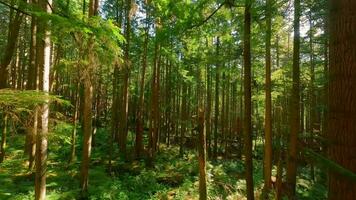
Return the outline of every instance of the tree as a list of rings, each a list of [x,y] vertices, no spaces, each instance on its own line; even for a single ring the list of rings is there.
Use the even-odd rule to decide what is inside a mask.
[[[243,42],[244,54],[243,58],[244,64],[244,102],[245,106],[244,111],[244,142],[245,162],[246,176],[247,200],[254,200],[253,172],[252,153],[252,121],[251,117],[252,113],[251,92],[251,49],[250,45],[251,39],[251,0],[245,0],[244,21],[244,31]]]
[[[145,1],[146,11],[146,25],[144,35],[143,51],[142,60],[142,68],[140,84],[139,95],[139,99],[137,111],[136,135],[136,144],[135,142],[136,157],[140,157],[141,156],[141,152],[143,148],[143,139],[144,119],[143,113],[144,107],[144,97],[145,77],[147,65],[147,52],[149,35],[148,33],[149,25],[148,21],[149,19],[148,6],[148,2],[147,0]]]
[[[356,159],[354,159],[354,155],[356,144],[356,109],[355,105],[356,97],[356,91],[355,87],[356,83],[356,50],[355,48],[356,22],[352,16],[356,16],[356,2],[347,0],[333,0],[329,1],[330,11],[329,31],[330,35],[330,57],[328,103],[328,115],[327,136],[329,141],[328,154],[331,159],[352,172],[356,173]],[[348,200],[355,199],[356,195],[356,183],[349,180],[345,177],[340,175],[336,172],[330,170],[329,175],[329,200],[340,200],[338,199]]]
[[[40,132],[36,136],[36,165],[35,188],[35,200],[42,200],[46,199],[46,185],[47,157],[48,139],[47,141],[48,133],[49,107],[48,99],[42,107],[41,112],[41,128]],[[49,91],[49,79],[51,60],[51,48],[50,31],[48,27],[48,21],[45,19],[39,19],[38,24],[38,31],[37,33],[40,37],[45,36],[41,41],[37,36],[37,50],[36,54],[38,60],[41,77],[42,82],[40,84],[40,88],[43,92],[48,93]],[[47,1],[39,1],[38,4],[42,10],[48,13],[52,13],[52,0]]]
[[[8,87],[7,86],[7,82],[8,66],[10,63],[13,55],[16,48],[15,48],[17,40],[19,33],[20,27],[23,17],[23,13],[21,13],[18,9],[16,12],[14,18],[13,16],[13,12],[15,12],[13,8],[11,8],[10,15],[10,20],[8,32],[8,37],[3,56],[0,61],[0,75],[1,73],[0,80],[0,89]]]
[[[292,83],[292,91],[290,113],[290,131],[288,149],[287,174],[288,194],[289,198],[294,198],[295,194],[296,183],[297,167],[297,158],[298,150],[297,145],[298,135],[300,127],[299,122],[300,124],[300,68],[299,70],[300,57],[299,53],[300,49],[300,4],[300,0],[294,0],[294,20],[293,25],[294,29],[293,50],[293,54]]]
[[[89,167],[91,151],[92,139],[92,109],[93,87],[92,83],[93,75],[93,71],[95,66],[94,53],[94,37],[90,36],[88,43],[87,55],[88,63],[86,67],[82,72],[84,89],[83,106],[83,122],[82,122],[84,138],[83,139],[83,149],[82,153],[81,174],[80,178],[81,194],[85,198],[87,195],[88,186],[89,178]],[[89,20],[98,14],[98,10],[99,0],[90,0],[89,5],[89,9],[88,16]]]
[[[271,6],[272,3],[271,0],[266,0],[266,57],[266,67],[265,84],[266,82],[265,91],[265,135],[264,158],[264,192],[266,196],[263,198],[268,199],[268,193],[270,189],[271,185],[272,158],[272,112],[271,89],[271,23],[272,19]]]

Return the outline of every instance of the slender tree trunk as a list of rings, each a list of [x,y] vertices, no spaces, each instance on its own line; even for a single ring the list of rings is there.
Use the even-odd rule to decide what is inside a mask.
[[[83,116],[82,114],[83,119],[82,123],[83,129],[83,146],[81,168],[80,177],[81,197],[86,198],[88,194],[89,170],[90,159],[92,142],[92,119],[93,87],[92,83],[93,75],[93,71],[95,67],[94,54],[94,39],[91,37],[88,42],[88,65],[84,70],[83,68],[82,76],[84,77],[83,86],[84,84],[83,101]],[[89,4],[89,8],[88,17],[89,19],[97,14],[98,10],[98,0],[90,0]]]
[[[28,169],[31,170],[33,169],[35,160],[36,150],[36,139],[38,132],[38,109],[36,108],[34,112],[33,119],[33,123],[29,133],[28,132],[29,140],[28,138],[29,142],[28,146],[29,162]]]
[[[345,168],[356,173],[356,161],[355,157],[356,147],[356,87],[356,47],[356,42],[355,38],[356,32],[356,1],[350,0],[330,0],[330,70],[328,106],[328,125],[327,129],[329,142],[328,151],[329,158]],[[356,182],[350,180],[334,171],[329,171],[329,191],[328,200],[353,200],[356,196]]]
[[[4,49],[5,49],[4,52],[3,56],[0,61],[0,75],[1,73],[0,80],[0,89],[8,87],[7,86],[7,75],[8,71],[7,68],[11,61],[13,55],[16,48],[15,48],[19,33],[20,27],[22,21],[23,15],[22,13],[17,11],[13,20],[11,14],[10,16],[10,21],[9,25],[7,42]]]
[[[247,200],[254,200],[253,172],[252,147],[252,121],[251,117],[252,113],[251,114],[252,109],[251,100],[251,49],[250,45],[251,37],[250,33],[251,31],[251,0],[245,0],[244,27],[244,35],[243,39],[244,49],[244,101],[245,105],[244,118],[244,130],[245,136],[244,143],[245,154],[246,176]]]
[[[71,138],[71,153],[69,161],[70,164],[74,162],[76,159],[76,147],[75,149],[76,144],[77,126],[78,121],[79,107],[80,98],[79,95],[79,89],[80,85],[78,83],[77,86],[75,97],[75,101],[73,121],[74,126],[73,127]]]
[[[212,91],[211,82],[211,72],[210,67],[211,66],[207,65],[207,69],[206,70],[207,76],[206,81],[207,79],[207,97],[206,114],[206,128],[207,144],[208,154],[210,157],[211,153],[210,149],[211,145],[211,108],[212,104],[211,100],[212,98],[211,89]]]
[[[38,89],[37,81],[38,67],[36,60],[36,50],[37,40],[36,36],[37,30],[37,21],[36,19],[33,15],[31,18],[31,37],[30,44],[29,61],[29,65],[27,83],[27,89],[32,90]],[[34,112],[32,123],[32,127],[30,129],[27,133],[26,138],[26,144],[27,144],[25,148],[27,153],[28,153],[29,159],[29,164],[28,166],[29,170],[32,170],[34,166],[35,155],[36,151],[36,140],[38,121],[38,111],[37,108]],[[32,0],[31,3],[35,5],[38,1]]]
[[[147,65],[147,57],[148,37],[148,30],[149,26],[147,21],[146,25],[145,36],[143,46],[142,67],[141,78],[140,83],[138,108],[137,113],[136,135],[136,141],[135,145],[136,155],[137,158],[140,158],[142,149],[143,149],[143,141],[144,121],[143,113],[144,107],[144,97],[145,81],[145,77]],[[146,20],[148,20],[148,10],[146,7]],[[146,0],[146,6],[148,6]]]
[[[317,121],[316,99],[314,83],[315,79],[315,68],[314,64],[313,39],[313,30],[312,15],[310,12],[309,20],[309,24],[310,28],[309,33],[310,33],[309,37],[310,41],[309,40],[310,50],[310,77],[311,75],[310,84],[310,92],[309,96],[310,100],[310,111],[309,109],[310,115],[309,113],[310,119],[310,132],[311,136],[308,142],[310,147],[314,146],[313,137],[315,136],[315,132],[319,129]],[[310,172],[311,180],[314,181],[315,176],[314,171],[314,167],[312,163],[310,163]],[[303,118],[303,114],[301,117]]]
[[[128,104],[129,90],[128,92],[129,84],[129,71],[131,66],[130,55],[129,57],[130,45],[131,20],[132,15],[131,14],[131,0],[126,0],[126,19],[125,34],[126,44],[124,54],[124,58],[123,77],[122,99],[121,106],[120,118],[119,129],[119,149],[122,156],[126,157],[126,148],[128,129],[128,108],[129,102]]]
[[[111,111],[112,111],[111,126],[111,131],[109,139],[109,172],[112,173],[112,165],[114,146],[114,141],[117,141],[118,135],[118,127],[119,115],[118,110],[120,103],[119,93],[118,88],[119,76],[120,64],[121,64],[118,60],[115,64],[114,70],[113,85],[113,101]],[[122,22],[122,15],[120,11],[120,8],[119,1],[116,1],[115,6],[116,18],[115,20],[119,27]]]
[[[298,151],[297,144],[297,140],[300,127],[300,68],[299,70],[300,57],[299,53],[300,49],[300,39],[299,35],[300,35],[299,29],[300,21],[300,0],[294,0],[294,20],[293,24],[294,28],[293,53],[293,77],[291,102],[290,113],[290,131],[288,149],[287,175],[287,185],[289,190],[288,195],[290,199],[294,199],[295,197],[296,184],[297,166],[297,157]]]
[[[41,120],[41,130],[36,136],[36,165],[35,188],[35,200],[42,200],[46,199],[46,187],[47,155],[47,146],[48,148],[47,139],[48,131],[49,109],[49,103],[47,99],[46,102],[42,107]],[[48,93],[49,91],[49,79],[51,59],[51,49],[50,32],[47,27],[48,27],[48,21],[42,20],[39,23],[38,34],[44,34],[44,38],[42,42],[41,49],[42,55],[40,64],[44,64],[39,66],[41,73],[41,91]],[[45,2],[39,2],[40,7],[47,13],[51,13],[52,0],[49,0]]]
[[[159,77],[160,65],[159,53],[160,47],[157,35],[155,41],[154,59],[153,68],[152,86],[151,107],[151,114],[150,119],[151,117],[150,131],[149,147],[148,165],[153,167],[153,163],[155,155],[157,148],[158,135],[159,127],[159,82],[160,75]],[[160,28],[156,27],[156,34],[159,34],[159,29]],[[157,23],[159,24],[159,18]]]
[[[213,159],[215,160],[217,159],[218,149],[218,135],[219,109],[219,90],[220,72],[220,68],[218,65],[220,64],[218,60],[217,62],[216,68],[215,85],[215,100],[214,127],[214,134],[213,155]],[[219,57],[220,44],[220,40],[218,36],[217,38],[216,45],[216,58],[218,59]]]
[[[200,108],[199,109],[198,117],[199,125],[198,123],[199,139],[199,143],[198,141],[199,149],[199,198],[201,200],[206,200],[207,198],[207,193],[206,166],[206,139],[204,110]]]
[[[272,161],[272,111],[271,88],[271,22],[272,18],[271,9],[272,0],[266,0],[266,23],[267,27],[266,34],[266,71],[265,84],[266,82],[265,89],[265,138],[264,153],[264,199],[268,199],[268,195],[271,185]]]
[[[5,158],[6,146],[7,134],[8,118],[7,114],[3,114],[5,115],[3,121],[3,125],[2,129],[3,128],[2,132],[0,148],[0,163],[2,163],[3,162]]]

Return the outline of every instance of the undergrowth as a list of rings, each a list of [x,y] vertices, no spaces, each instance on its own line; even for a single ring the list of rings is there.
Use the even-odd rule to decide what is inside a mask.
[[[159,199],[198,199],[198,165],[196,151],[187,150],[183,156],[179,156],[179,148],[172,146],[168,148],[162,146],[156,157],[155,168],[146,168],[144,160],[135,161],[124,163],[118,159],[115,163],[116,168],[120,168],[115,174],[110,176],[107,169],[107,155],[106,142],[108,133],[103,129],[99,129],[96,136],[96,143],[93,149],[92,158],[89,174],[89,199],[95,200],[110,199],[128,200]],[[57,124],[56,128],[52,130],[52,135],[49,139],[49,151],[47,177],[47,197],[51,200],[76,199],[79,195],[79,175],[81,146],[77,147],[78,160],[73,164],[68,165],[68,160],[70,149],[70,136],[72,127],[67,124]],[[5,162],[0,165],[0,199],[22,200],[33,199],[34,193],[34,174],[28,171],[25,164],[27,157],[23,155],[24,135],[9,136],[9,144],[7,156]],[[208,161],[207,166],[208,194],[210,199],[245,199],[244,165],[242,161],[236,160],[219,160],[214,162]],[[306,168],[301,168],[299,172],[297,192],[300,200],[319,200],[326,199],[326,191],[325,184],[321,184],[326,178],[322,176],[317,176],[317,181],[311,181]],[[254,160],[254,171],[255,193],[259,195],[263,185],[262,163]],[[77,143],[81,142],[80,136]],[[273,199],[273,193],[270,198]]]

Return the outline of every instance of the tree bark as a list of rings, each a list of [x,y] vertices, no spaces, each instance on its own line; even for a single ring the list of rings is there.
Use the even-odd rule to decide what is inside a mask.
[[[47,155],[47,151],[48,143],[47,139],[48,131],[49,109],[49,102],[47,99],[46,102],[42,107],[41,120],[41,130],[36,136],[36,165],[35,188],[35,200],[42,200],[46,199],[46,187]],[[44,20],[39,20],[38,31],[39,35],[43,34],[44,36],[43,40],[37,42],[42,43],[40,47],[40,55],[42,56],[37,58],[42,60],[38,63],[40,63],[39,68],[41,72],[41,90],[47,94],[48,94],[49,90],[49,79],[51,60],[51,49],[50,32],[48,29],[48,21]],[[52,0],[46,1],[40,1],[39,4],[42,9],[47,13],[51,13]]]
[[[7,68],[10,63],[14,53],[17,40],[19,34],[20,26],[22,21],[23,15],[21,12],[17,11],[13,20],[11,14],[10,16],[10,21],[9,25],[7,42],[5,48],[3,56],[1,59],[0,66],[0,75],[1,73],[0,80],[0,89],[8,87],[7,86],[7,76],[8,72]]]
[[[95,67],[94,54],[94,40],[92,36],[88,42],[88,51],[87,49],[88,54],[87,59],[88,57],[88,64],[82,73],[83,79],[84,90],[83,97],[83,122],[82,120],[83,126],[83,146],[82,157],[80,182],[81,192],[81,197],[86,198],[88,194],[89,170],[90,159],[92,142],[92,117],[93,89],[92,76],[94,75],[93,71]],[[89,8],[88,17],[89,19],[97,14],[98,10],[98,0],[90,0],[89,4]]]
[[[329,158],[336,162],[343,167],[356,173],[356,161],[355,157],[356,147],[356,87],[356,42],[355,38],[356,32],[356,1],[350,0],[330,0],[330,68],[328,100],[328,121],[327,130],[329,143],[328,150]],[[329,200],[353,200],[356,196],[356,182],[350,180],[334,171],[329,171]]]
[[[300,68],[299,70],[300,57],[299,53],[300,49],[300,39],[299,35],[300,35],[299,29],[300,21],[300,0],[294,0],[294,20],[293,24],[294,28],[293,51],[293,55],[292,90],[290,113],[290,131],[288,149],[287,172],[287,179],[288,195],[290,199],[295,198],[296,185],[297,165],[297,156],[298,152],[297,145],[298,135],[300,127]]]
[[[265,134],[264,157],[264,199],[268,199],[268,195],[271,185],[272,161],[272,111],[271,88],[271,22],[272,18],[271,9],[272,0],[266,0],[266,24],[267,28],[266,33],[266,56],[265,60],[266,60],[265,91]]]
[[[215,88],[215,95],[214,122],[214,127],[213,154],[213,159],[215,160],[217,159],[218,149],[218,135],[219,109],[219,92],[220,72],[219,61],[216,61]],[[218,36],[217,38],[216,45],[216,57],[218,60],[219,56],[220,44],[220,40]]]
[[[244,142],[245,156],[246,182],[246,186],[247,190],[246,191],[248,200],[254,200],[253,172],[252,147],[252,121],[251,117],[252,113],[251,114],[252,109],[251,100],[251,49],[250,45],[251,37],[250,33],[251,33],[251,0],[245,0],[244,23],[244,34],[243,38],[244,50],[244,101],[245,105],[244,116],[244,136],[245,134]]]
[[[141,152],[143,148],[143,141],[144,121],[143,113],[144,107],[144,97],[145,81],[145,77],[147,65],[147,56],[148,38],[149,40],[148,32],[149,26],[147,20],[148,22],[148,8],[146,8],[146,24],[144,40],[143,47],[142,64],[142,68],[140,84],[140,89],[138,107],[137,114],[136,135],[136,141],[135,146],[136,156],[138,159],[141,155]],[[146,1],[146,6],[148,6],[147,3]]]
[[[8,122],[8,118],[7,114],[3,114],[5,115],[3,121],[3,127],[1,140],[0,149],[0,163],[2,163],[3,162],[5,158],[6,148],[7,132]]]
[[[206,139],[204,110],[201,108],[199,108],[198,115],[198,119],[199,125],[198,123],[199,139],[199,144],[198,142],[199,148],[198,146],[199,152],[199,199],[202,200],[206,200],[207,198],[207,189],[206,170]]]

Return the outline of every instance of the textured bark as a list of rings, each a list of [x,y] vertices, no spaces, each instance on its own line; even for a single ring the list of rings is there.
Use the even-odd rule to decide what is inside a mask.
[[[31,18],[31,37],[30,44],[29,61],[29,65],[27,83],[27,89],[32,90],[38,89],[37,79],[38,70],[38,66],[36,60],[36,48],[37,40],[36,36],[37,30],[37,21],[36,19],[33,15]],[[36,149],[36,137],[37,133],[38,117],[38,112],[37,108],[34,112],[34,114],[32,122],[32,126],[29,130],[26,135],[26,143],[25,152],[28,154],[29,158],[29,167],[28,165],[29,170],[32,170],[34,166],[34,162]],[[34,0],[31,1],[32,4],[36,4],[38,2]]]
[[[309,37],[310,57],[310,76],[311,76],[310,80],[310,84],[309,93],[310,91],[309,98],[310,105],[309,112],[309,124],[310,122],[309,129],[309,133],[312,134],[309,142],[308,140],[309,148],[311,148],[315,145],[314,144],[313,138],[315,135],[319,130],[319,123],[317,122],[318,114],[316,106],[316,93],[315,95],[316,90],[314,85],[315,79],[315,70],[314,57],[313,46],[314,48],[313,41],[313,28],[312,15],[310,12],[309,20],[309,24],[310,28],[309,33]],[[315,177],[314,171],[314,167],[312,163],[310,163],[310,173],[311,179],[313,182]],[[303,114],[302,116],[301,114],[301,118],[304,118]],[[301,132],[303,132],[302,129]]]
[[[300,127],[300,68],[299,70],[300,57],[299,53],[300,49],[299,24],[300,26],[300,0],[294,0],[294,20],[293,24],[294,28],[293,51],[293,63],[292,92],[290,110],[290,131],[288,149],[287,172],[287,179],[288,195],[291,200],[295,197],[296,184],[297,162],[297,151],[298,153],[297,144],[297,139]]]
[[[87,74],[84,81],[84,95],[83,116],[83,135],[84,133],[83,142],[83,148],[82,155],[81,172],[80,181],[82,196],[85,197],[87,196],[88,185],[89,179],[89,175],[88,175],[90,159],[91,152],[92,136],[92,98],[93,96],[92,85],[89,74],[88,76]]]
[[[14,19],[11,19],[12,16],[10,14],[10,20],[8,34],[7,42],[4,49],[5,54],[4,52],[3,56],[0,61],[0,75],[1,73],[0,80],[0,89],[8,87],[7,86],[7,76],[8,72],[7,68],[10,63],[14,53],[17,40],[19,34],[20,26],[22,21],[23,15],[22,13],[17,11],[14,17]]]
[[[47,139],[48,131],[49,109],[49,104],[48,99],[42,107],[41,111],[41,130],[36,136],[36,164],[35,187],[35,200],[42,200],[46,199],[46,187],[47,155],[47,151],[48,143]],[[39,22],[38,33],[39,35],[43,34],[44,36],[43,40],[41,41],[42,45],[37,49],[41,51],[41,57],[37,58],[41,60],[40,63],[39,68],[41,72],[41,80],[40,89],[44,92],[49,93],[49,79],[51,60],[51,49],[50,32],[47,27],[48,27],[48,21],[40,20]],[[46,13],[51,13],[52,0],[47,1],[39,1],[40,6]]]
[[[207,189],[206,170],[206,139],[204,110],[203,109],[199,109],[198,114],[198,123],[199,140],[198,145],[199,145],[198,149],[199,153],[199,199],[202,200],[206,200],[207,198]]]
[[[113,88],[113,101],[111,109],[112,114],[111,121],[111,131],[109,139],[109,171],[111,174],[112,170],[112,165],[114,146],[114,141],[116,141],[118,137],[118,122],[119,116],[118,109],[120,104],[119,91],[118,85],[119,79],[120,62],[117,62],[114,67]],[[122,13],[120,9],[119,1],[116,1],[115,6],[116,18],[115,20],[119,27],[122,22]]]
[[[183,155],[184,147],[184,140],[186,133],[187,130],[186,129],[187,111],[187,92],[188,88],[186,83],[182,79],[182,95],[181,112],[181,123],[180,147],[180,155]]]
[[[129,92],[128,90],[129,86],[129,72],[131,64],[129,53],[130,49],[130,43],[131,21],[131,16],[132,18],[131,11],[131,0],[126,0],[126,17],[125,36],[126,42],[124,54],[124,65],[122,70],[123,76],[122,95],[122,99],[120,108],[121,108],[119,124],[119,149],[122,156],[126,157],[126,146],[128,130],[128,108],[129,102],[128,104]]]
[[[32,126],[26,136],[27,137],[28,137],[28,147],[29,162],[28,169],[31,170],[33,169],[35,160],[36,150],[36,139],[38,131],[38,112],[37,108],[34,112],[33,118],[33,122]]]
[[[209,65],[207,65],[206,74],[207,72],[207,79],[206,77],[207,83],[207,91],[206,110],[206,126],[207,146],[208,154],[210,157],[211,150],[210,152],[211,142],[211,115],[212,97],[212,91],[211,93],[212,87],[211,74],[211,70]]]
[[[78,122],[79,108],[79,101],[80,103],[79,94],[79,89],[80,85],[78,83],[77,86],[74,103],[74,108],[73,125],[74,123],[71,138],[71,152],[69,162],[70,164],[74,162],[76,159],[76,147],[75,149],[76,144],[77,126]]]
[[[83,145],[80,177],[81,197],[86,198],[88,194],[89,170],[90,159],[92,143],[92,114],[93,92],[93,85],[92,81],[94,73],[93,72],[95,66],[93,44],[94,43],[93,38],[90,38],[88,42],[87,57],[89,62],[85,69],[83,69],[82,73],[84,89],[83,96],[83,116],[82,114],[83,119],[82,123],[83,131]],[[97,14],[98,6],[98,0],[90,0],[89,5],[89,11],[88,18],[90,18]]]
[[[5,158],[6,148],[7,133],[8,121],[8,116],[5,114],[3,121],[2,134],[1,138],[0,151],[0,163],[2,163],[3,162]]]
[[[248,200],[254,200],[253,172],[252,153],[252,121],[251,117],[252,113],[251,114],[252,109],[251,100],[251,49],[250,45],[251,37],[250,32],[251,34],[251,4],[250,0],[245,0],[244,23],[244,34],[243,38],[244,50],[244,99],[245,106],[244,115],[244,136],[245,134],[244,143],[245,160],[246,178],[246,186],[247,190],[246,191]]]
[[[135,150],[136,156],[138,159],[141,155],[141,154],[143,147],[143,140],[144,120],[143,112],[144,110],[144,97],[145,81],[145,77],[147,65],[147,56],[148,38],[149,40],[148,31],[149,27],[148,23],[146,23],[145,36],[143,46],[142,64],[142,68],[140,84],[140,89],[138,106],[137,113],[136,134]],[[148,9],[146,9],[146,20],[148,20]],[[147,3],[146,6],[148,6]]]
[[[272,0],[266,0],[266,23],[267,27],[266,34],[266,60],[265,91],[265,134],[264,157],[264,199],[268,199],[268,193],[271,187],[272,162],[272,111],[271,88],[271,22],[272,18],[271,9]]]
[[[151,89],[152,87],[151,105],[150,128],[149,138],[148,157],[148,165],[153,167],[153,163],[155,155],[157,149],[157,145],[159,128],[159,90],[160,68],[160,61],[159,57],[160,45],[157,37],[156,35],[155,42],[154,59],[153,66],[152,70],[153,70],[152,84]],[[156,25],[156,34],[159,34],[159,29]],[[158,20],[158,25],[159,23],[159,18]]]
[[[356,80],[356,41],[355,37],[356,33],[356,1],[352,0],[330,0],[330,66],[328,108],[328,125],[327,129],[329,143],[328,150],[329,157],[343,167],[356,173],[356,160],[355,156],[356,148]],[[330,170],[329,175],[329,200],[352,200],[356,198],[356,182],[348,180],[347,177],[342,176],[336,172]]]
[[[220,71],[219,62],[218,60],[216,65],[215,88],[215,99],[214,118],[214,132],[213,155],[213,159],[215,160],[217,159],[218,149],[218,135],[219,109],[219,93]],[[219,58],[220,42],[219,37],[217,37],[216,46],[216,58]]]

